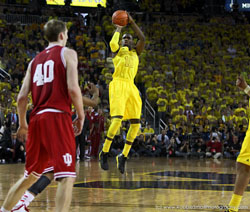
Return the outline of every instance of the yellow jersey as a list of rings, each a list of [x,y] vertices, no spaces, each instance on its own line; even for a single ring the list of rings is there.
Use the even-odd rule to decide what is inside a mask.
[[[125,46],[126,47],[121,47],[116,55],[113,59],[115,70],[112,76],[114,78],[112,79],[119,78],[126,79],[132,81],[134,81],[134,79],[137,73],[139,63],[139,59],[137,53],[135,49],[129,50],[129,48]]]

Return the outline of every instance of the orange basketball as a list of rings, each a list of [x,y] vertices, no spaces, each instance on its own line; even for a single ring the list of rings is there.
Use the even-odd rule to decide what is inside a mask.
[[[112,16],[112,23],[120,26],[126,26],[128,23],[128,15],[126,11],[122,10],[118,10],[114,12]]]

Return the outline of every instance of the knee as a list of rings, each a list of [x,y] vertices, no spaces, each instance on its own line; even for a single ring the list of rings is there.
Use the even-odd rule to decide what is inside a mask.
[[[250,166],[243,164],[238,162],[236,167],[237,173],[238,174],[243,174],[248,177],[250,177]]]
[[[54,179],[54,173],[52,172],[48,172],[42,175],[45,176],[51,181]]]
[[[122,121],[122,119],[120,118],[114,118],[111,120],[111,124],[114,125],[121,125]]]
[[[118,118],[113,118],[111,122],[111,125],[108,132],[108,137],[109,137],[113,138],[116,134],[117,131],[121,125],[122,121],[122,119]]]
[[[129,141],[132,141],[136,138],[138,131],[140,127],[140,124],[136,123],[138,124],[131,124],[129,130],[127,137],[128,142]]]
[[[58,182],[62,185],[67,186],[72,186],[74,184],[75,180],[75,178],[73,177],[64,177],[62,178],[57,178],[56,181]]]
[[[25,187],[29,187],[35,183],[36,181],[37,183],[38,178],[32,174],[28,175],[30,176],[24,178],[23,181],[23,186]]]
[[[47,174],[47,175],[46,177],[45,175],[42,175],[36,183],[31,186],[28,190],[34,194],[36,195],[42,192],[51,182],[51,181],[47,176],[49,176],[51,176]]]

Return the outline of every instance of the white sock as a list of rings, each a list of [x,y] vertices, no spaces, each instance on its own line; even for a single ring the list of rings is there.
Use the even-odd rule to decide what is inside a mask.
[[[4,212],[11,212],[7,210],[2,207],[1,206],[1,211]]]
[[[26,191],[22,197],[20,201],[19,199],[19,201],[14,208],[18,208],[20,206],[24,204],[27,208],[31,202],[32,202],[35,197],[35,196],[28,191]]]

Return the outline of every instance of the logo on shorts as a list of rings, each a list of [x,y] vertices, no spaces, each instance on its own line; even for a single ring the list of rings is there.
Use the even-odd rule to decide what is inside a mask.
[[[65,153],[67,154],[63,155],[64,163],[68,165],[66,166],[71,166],[72,161],[72,157],[69,153]]]

